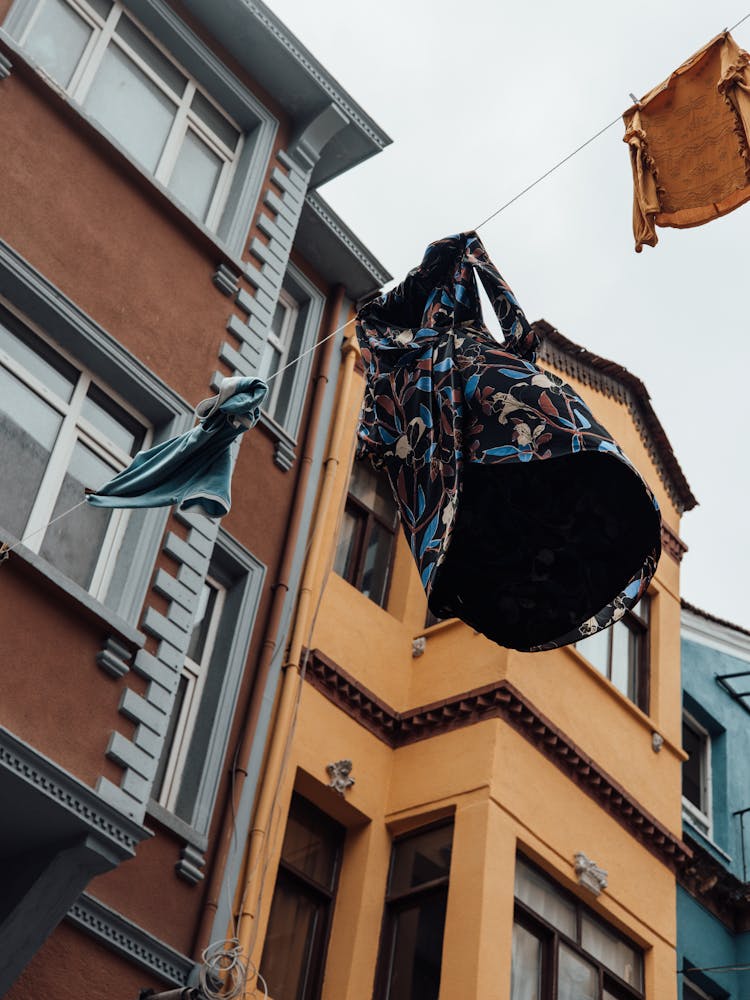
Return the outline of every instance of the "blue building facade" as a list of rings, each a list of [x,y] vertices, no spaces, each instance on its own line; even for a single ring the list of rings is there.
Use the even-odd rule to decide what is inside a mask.
[[[681,651],[683,703],[683,746],[688,756],[683,766],[683,836],[695,855],[681,876],[677,894],[678,964],[681,1000],[717,998],[750,999],[750,719],[750,673],[750,632],[683,602]]]

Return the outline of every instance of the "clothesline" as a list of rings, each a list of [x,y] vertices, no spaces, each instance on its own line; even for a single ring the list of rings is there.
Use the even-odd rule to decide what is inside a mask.
[[[473,228],[478,231],[539,184],[555,172],[615,125],[622,120],[622,114],[619,115],[600,129],[489,215]],[[353,317],[319,340],[311,347],[303,351],[265,379],[269,383],[353,324],[357,317]],[[67,516],[86,502],[85,498],[10,546],[6,543],[0,544],[0,565],[8,556],[18,546],[56,522]],[[725,31],[732,32],[750,18],[750,11]]]

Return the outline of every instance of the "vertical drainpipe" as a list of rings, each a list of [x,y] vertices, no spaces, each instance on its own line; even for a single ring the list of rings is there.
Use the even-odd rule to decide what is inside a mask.
[[[254,799],[274,703],[282,658],[301,574],[326,441],[335,397],[341,345],[344,335],[329,339],[322,347],[314,388],[306,437],[279,574],[274,590],[265,638],[259,656],[257,673],[245,720],[233,779],[219,832],[219,839],[195,939],[194,955],[199,960],[202,950],[212,941],[225,938],[231,918],[234,894],[241,870]],[[336,286],[330,328],[335,329],[346,321],[348,309],[343,286]]]
[[[284,666],[277,712],[267,753],[251,830],[242,889],[242,904],[237,935],[243,956],[251,959],[250,949],[258,916],[258,894],[255,890],[265,866],[260,863],[262,851],[266,847],[276,796],[281,780],[295,713],[301,680],[299,671],[304,645],[309,642],[310,631],[316,611],[316,589],[321,578],[321,558],[328,539],[325,529],[330,508],[335,496],[335,483],[340,464],[349,450],[344,444],[344,434],[350,427],[345,404],[349,398],[357,353],[354,343],[350,340],[345,344],[339,391],[339,408],[334,418],[330,444],[325,461],[319,499],[311,532],[312,540],[302,579],[287,661]],[[322,573],[323,587],[328,574]]]

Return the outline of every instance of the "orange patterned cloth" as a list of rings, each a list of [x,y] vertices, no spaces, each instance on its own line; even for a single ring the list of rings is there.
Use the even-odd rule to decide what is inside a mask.
[[[750,55],[741,50],[728,32],[721,33],[623,114],[626,127],[624,141],[629,145],[634,184],[633,224],[637,253],[644,245],[655,246],[658,240],[654,226],[685,228],[700,225],[737,208],[750,198]]]

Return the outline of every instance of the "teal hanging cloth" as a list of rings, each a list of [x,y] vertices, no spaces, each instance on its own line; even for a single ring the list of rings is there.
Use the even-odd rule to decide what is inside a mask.
[[[259,378],[232,377],[223,379],[218,394],[199,403],[194,413],[200,422],[189,431],[137,454],[130,465],[99,490],[88,494],[87,499],[92,506],[132,508],[178,505],[182,511],[196,511],[217,519],[227,514],[231,506],[232,445],[246,431],[257,423],[269,386]]]

